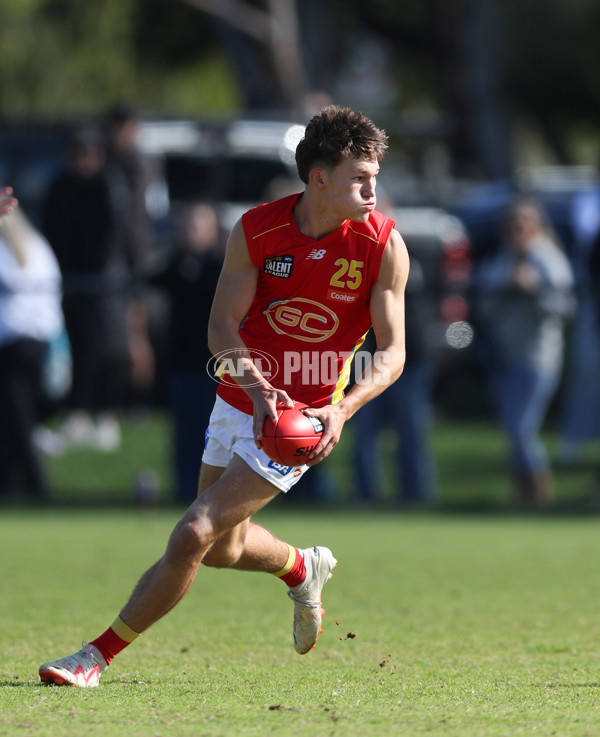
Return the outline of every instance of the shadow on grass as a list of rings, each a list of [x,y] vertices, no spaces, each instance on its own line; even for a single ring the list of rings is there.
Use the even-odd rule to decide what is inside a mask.
[[[7,688],[21,688],[38,689],[46,686],[39,680],[22,680],[0,679],[0,689]]]
[[[600,682],[595,682],[573,683],[560,682],[562,683],[547,683],[539,684],[541,689],[564,689],[575,690],[579,688],[583,688],[596,689],[600,688]]]

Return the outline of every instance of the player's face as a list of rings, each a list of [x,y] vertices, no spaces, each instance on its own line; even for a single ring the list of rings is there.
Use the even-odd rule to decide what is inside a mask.
[[[349,219],[355,222],[365,222],[376,205],[376,178],[379,171],[379,164],[375,161],[368,161],[357,159],[346,159],[334,168],[326,172],[330,211],[336,215],[342,220]]]

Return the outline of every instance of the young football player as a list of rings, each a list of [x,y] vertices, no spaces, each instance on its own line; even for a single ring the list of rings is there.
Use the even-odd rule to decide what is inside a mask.
[[[101,673],[115,656],[176,605],[189,590],[201,565],[271,573],[285,581],[294,604],[293,634],[296,652],[304,654],[313,647],[321,629],[321,591],[337,562],[329,548],[317,546],[300,551],[253,521],[251,517],[282,491],[286,493],[310,466],[325,460],[339,440],[345,421],[399,376],[404,364],[404,290],[409,267],[405,245],[392,220],[376,210],[376,180],[388,137],[360,112],[331,105],[310,119],[296,152],[297,169],[305,191],[250,209],[232,229],[209,323],[209,345],[214,355],[236,371],[223,374],[210,422],[200,475],[198,496],[175,526],[163,556],[142,576],[128,601],[111,627],[76,653],[40,666],[42,682],[90,687],[98,684]],[[305,403],[324,426],[323,436],[303,467],[285,467],[272,461],[261,448],[262,426],[267,415],[275,419],[277,403],[291,406],[295,400]],[[351,360],[372,324],[378,349],[361,377],[344,396]],[[272,370],[263,370],[266,359]]]

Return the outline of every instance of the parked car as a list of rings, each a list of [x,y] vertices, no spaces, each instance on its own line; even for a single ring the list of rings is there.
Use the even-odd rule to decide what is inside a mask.
[[[556,166],[521,167],[513,180],[501,180],[478,183],[469,188],[459,197],[454,199],[448,206],[449,211],[461,219],[468,231],[473,245],[473,255],[476,260],[486,257],[500,246],[500,225],[505,209],[513,198],[520,195],[530,195],[539,200],[546,212],[551,224],[570,257],[575,259],[578,245],[577,226],[573,203],[582,193],[593,190],[597,192],[600,187],[597,173],[593,167],[587,166],[568,167]],[[598,223],[596,215],[596,228]]]
[[[216,202],[223,226],[228,230],[249,207],[288,191],[300,191],[304,186],[297,176],[294,156],[296,146],[303,133],[303,126],[283,121],[236,120],[217,128],[207,128],[189,121],[180,123],[150,122],[144,124],[140,139],[147,152],[163,156],[167,189],[172,206],[198,198],[208,198]],[[430,298],[425,309],[430,311],[426,337],[437,355],[452,354],[469,346],[473,336],[469,321],[467,294],[470,271],[470,246],[466,231],[458,218],[437,207],[403,207],[398,204],[393,213],[414,262],[414,269],[420,269],[424,288]]]
[[[189,120],[184,121],[147,121],[140,127],[139,144],[147,153],[161,158],[170,208],[176,212],[178,205],[195,200],[209,200],[216,204],[224,229],[229,230],[244,211],[265,199],[270,185],[277,180],[302,187],[296,171],[294,155],[296,146],[305,127],[290,122],[261,120],[234,120],[217,124]]]
[[[471,249],[467,232],[459,219],[440,208],[420,207],[403,208],[399,207],[394,210],[397,226],[405,241],[411,260],[411,271],[418,269],[417,279],[422,281],[422,288],[428,299],[422,303],[422,308],[430,311],[426,329],[426,338],[432,352],[441,361],[453,360],[453,354],[469,347],[473,339],[473,330],[469,321],[468,293],[471,274]]]

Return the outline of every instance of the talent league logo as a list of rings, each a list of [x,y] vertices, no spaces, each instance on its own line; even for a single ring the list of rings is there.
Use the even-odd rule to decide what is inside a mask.
[[[290,255],[284,255],[280,256],[264,258],[263,273],[280,278],[289,278],[292,271],[294,260],[294,256]]]
[[[270,382],[280,370],[277,360],[269,354],[263,351],[255,349],[229,349],[217,353],[207,362],[206,369],[209,376],[218,383],[223,383],[230,386],[239,386],[235,379],[249,374],[254,377],[252,381],[245,382],[246,386],[257,386],[265,379]]]

